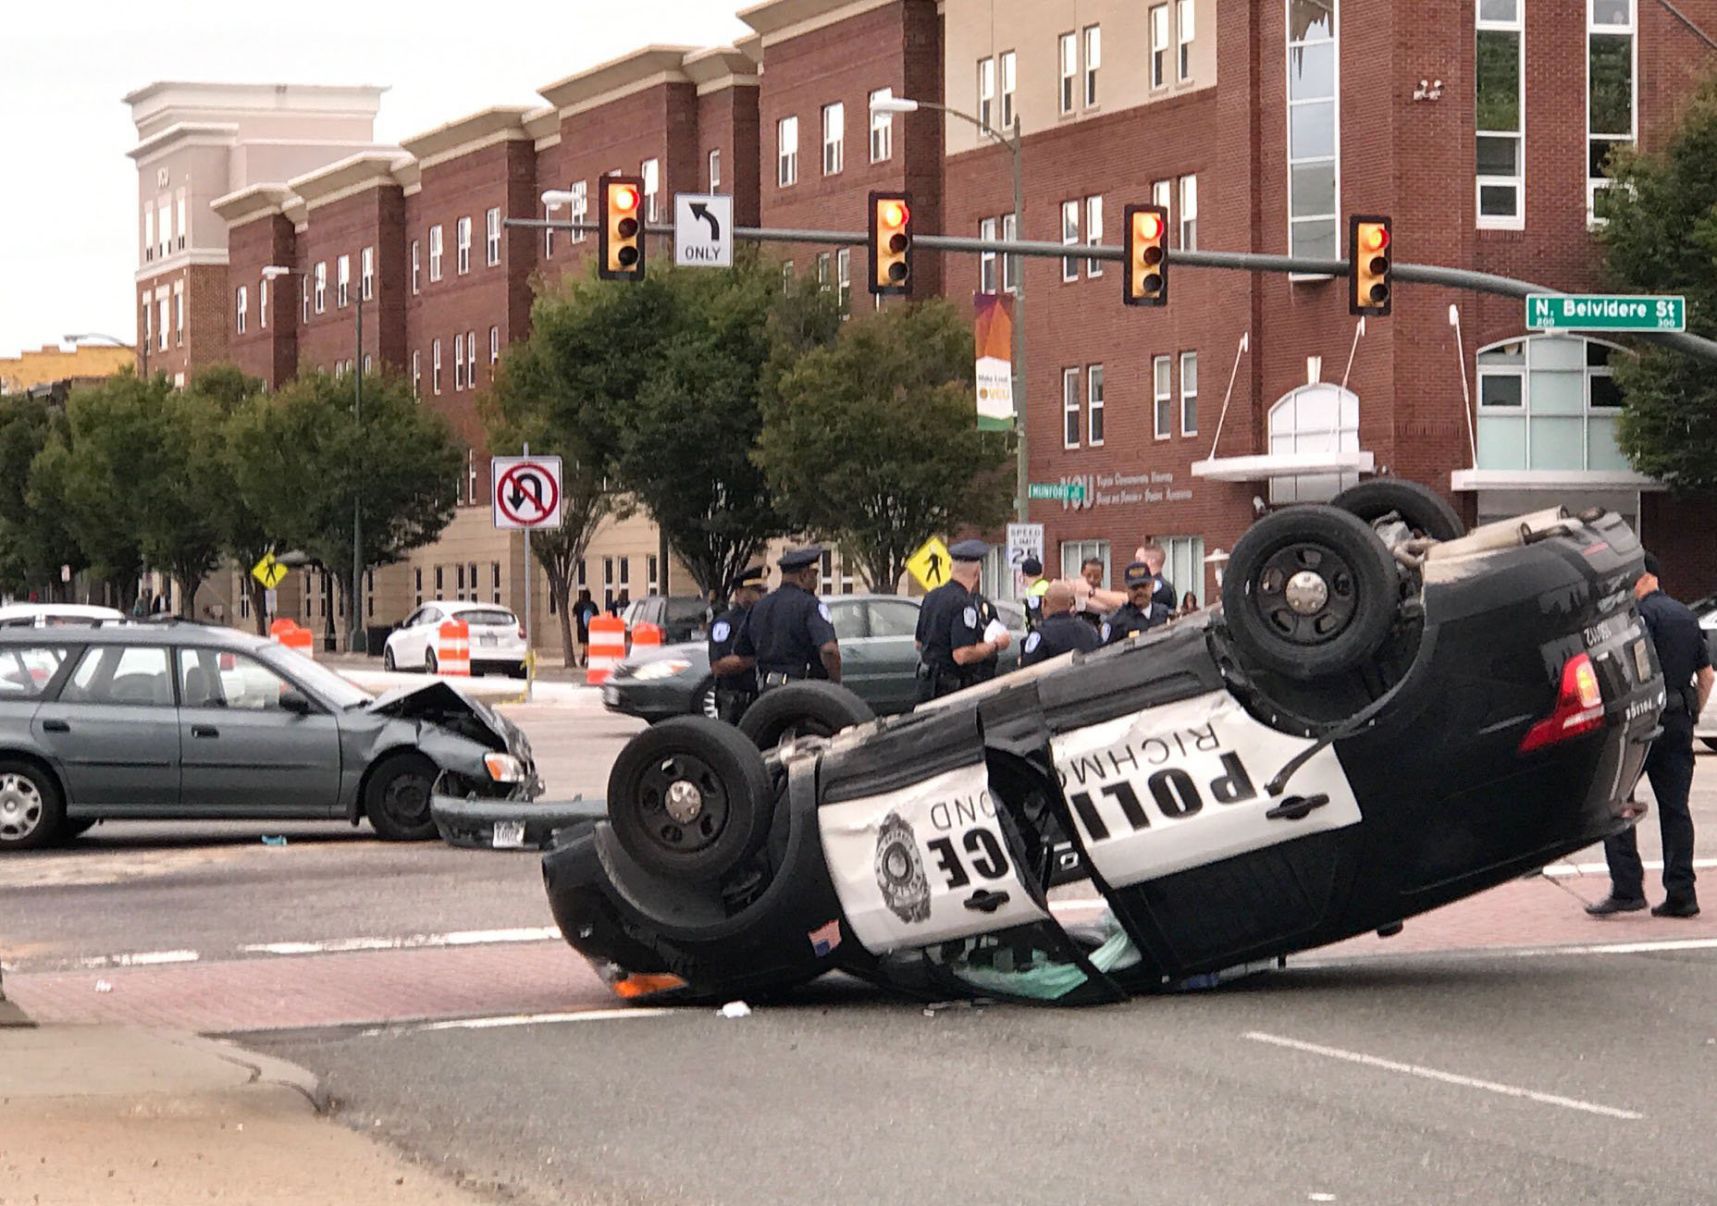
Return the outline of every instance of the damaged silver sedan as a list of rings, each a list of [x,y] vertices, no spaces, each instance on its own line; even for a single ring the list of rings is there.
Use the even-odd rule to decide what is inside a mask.
[[[440,681],[374,698],[326,667],[268,641],[219,628],[178,622],[0,632],[0,852],[42,847],[73,837],[101,820],[366,820],[386,840],[425,840],[438,836],[431,806],[432,788],[442,775],[528,800],[541,790],[528,741],[514,724]]]

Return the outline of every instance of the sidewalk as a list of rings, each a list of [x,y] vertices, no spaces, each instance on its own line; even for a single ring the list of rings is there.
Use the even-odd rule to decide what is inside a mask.
[[[320,1115],[316,1078],[296,1065],[188,1034],[113,1026],[0,1029],[0,1206],[211,1201],[300,1205],[307,1202],[386,1203],[390,1206],[472,1206],[492,1200],[443,1181],[436,1174]]]

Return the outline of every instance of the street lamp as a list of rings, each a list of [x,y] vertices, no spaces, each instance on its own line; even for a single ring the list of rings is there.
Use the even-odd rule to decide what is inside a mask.
[[[367,634],[363,626],[364,562],[363,556],[361,494],[362,470],[362,448],[360,439],[354,441],[354,455],[360,458],[353,475],[354,493],[353,507],[352,574],[349,604],[349,618],[348,651],[354,653],[367,653]],[[354,310],[356,352],[354,362],[354,412],[355,424],[361,436],[363,392],[363,279],[361,274],[356,292]],[[272,281],[291,274],[293,269],[285,266],[271,265],[263,268],[261,274],[264,281]],[[332,624],[332,611],[330,607],[330,632]]]
[[[117,347],[131,349],[134,345],[116,337],[102,333],[79,333],[62,336],[63,341],[76,345],[83,342],[101,340]],[[141,376],[146,380],[148,375],[148,364],[149,342],[145,337],[141,342]]]
[[[1014,412],[1017,457],[1016,472],[1016,517],[1021,524],[1028,520],[1028,442],[1026,422],[1027,389],[1023,261],[1014,273],[1015,299],[1013,332]],[[1011,132],[1005,134],[972,115],[941,104],[900,97],[882,96],[870,101],[871,113],[906,114],[925,109],[945,114],[973,124],[986,136],[1009,151],[1012,159],[1014,238],[1023,239],[1023,217],[1022,136],[1017,114]],[[1003,256],[1004,276],[1008,257]]]

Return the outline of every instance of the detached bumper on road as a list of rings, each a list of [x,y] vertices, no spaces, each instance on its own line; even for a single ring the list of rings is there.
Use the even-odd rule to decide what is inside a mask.
[[[453,846],[475,849],[547,849],[554,845],[559,834],[607,818],[606,800],[576,798],[572,801],[469,799],[437,794],[432,797],[432,815],[442,838]]]

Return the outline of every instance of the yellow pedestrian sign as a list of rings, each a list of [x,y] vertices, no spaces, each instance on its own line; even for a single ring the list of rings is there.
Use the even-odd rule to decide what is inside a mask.
[[[948,583],[951,560],[948,548],[940,537],[932,536],[908,559],[906,566],[914,578],[928,591]]]
[[[264,555],[251,571],[253,576],[268,590],[275,590],[289,573],[288,567],[280,563],[272,552]]]

